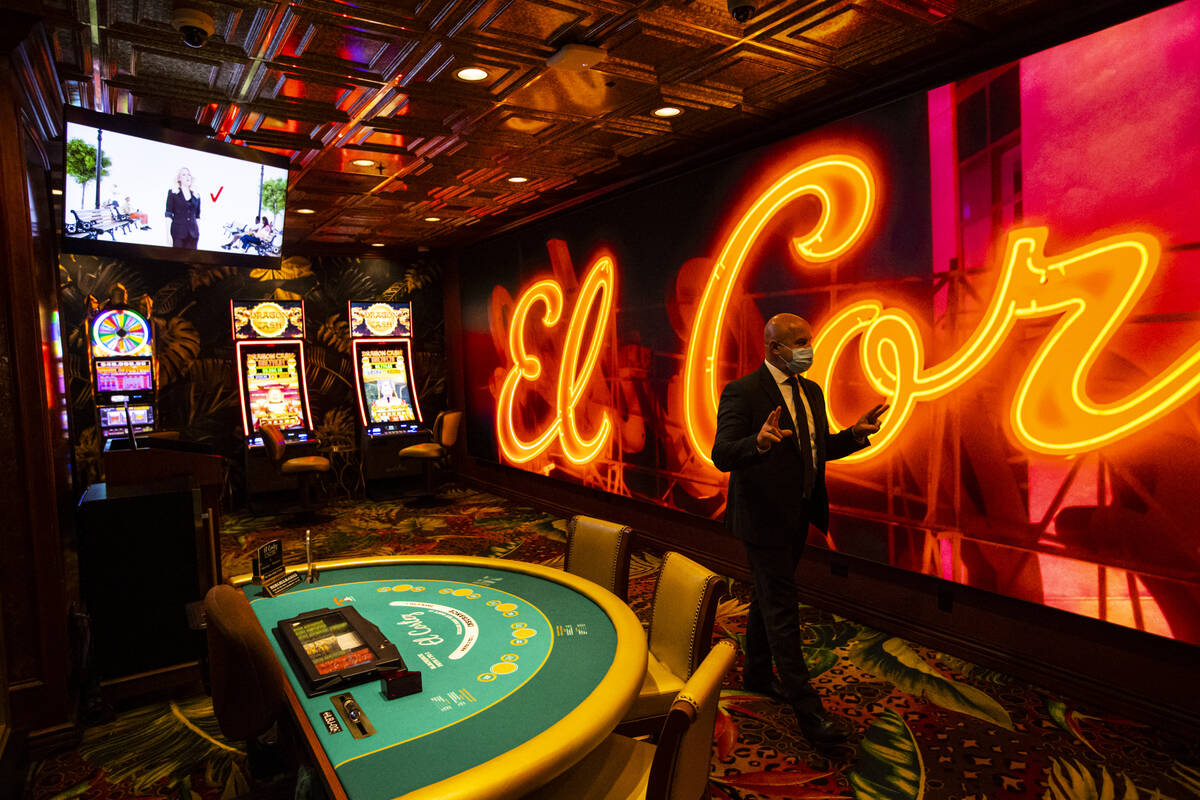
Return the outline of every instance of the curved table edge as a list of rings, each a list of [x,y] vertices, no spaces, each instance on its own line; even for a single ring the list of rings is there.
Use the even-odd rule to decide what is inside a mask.
[[[502,800],[522,796],[553,779],[592,751],[617,726],[633,703],[642,684],[647,658],[646,638],[640,622],[629,606],[603,587],[578,576],[540,564],[474,556],[405,556],[401,555],[316,561],[318,571],[361,567],[412,564],[466,565],[526,573],[570,587],[594,602],[611,620],[617,635],[617,648],[609,669],[599,683],[581,703],[545,731],[501,755],[458,774],[400,796],[407,800]],[[301,712],[297,715],[310,744],[318,744],[319,754],[314,752],[327,779],[336,775],[308,720]],[[237,588],[251,582],[253,576],[245,574],[228,579]],[[286,572],[306,572],[306,564],[286,567]],[[292,698],[294,711],[300,708],[298,698]]]

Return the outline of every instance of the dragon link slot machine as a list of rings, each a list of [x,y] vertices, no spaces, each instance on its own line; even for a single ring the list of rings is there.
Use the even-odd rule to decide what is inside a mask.
[[[368,480],[388,478],[406,474],[406,468],[397,453],[404,447],[428,439],[428,432],[422,429],[422,417],[415,387],[412,364],[410,303],[350,301],[349,306],[349,326],[362,433],[361,447],[364,477]]]
[[[269,462],[260,431],[262,424],[273,424],[280,428],[289,446],[316,441],[312,429],[304,364],[304,317],[303,300],[233,301],[231,308],[243,426],[246,445],[246,492],[252,494],[288,488],[294,479],[280,477]],[[301,455],[289,447],[288,456]]]
[[[150,432],[155,429],[155,368],[152,323],[148,318],[128,307],[117,307],[101,311],[92,318],[89,328],[89,343],[95,400],[103,442],[120,437],[129,437],[131,428],[134,434]]]

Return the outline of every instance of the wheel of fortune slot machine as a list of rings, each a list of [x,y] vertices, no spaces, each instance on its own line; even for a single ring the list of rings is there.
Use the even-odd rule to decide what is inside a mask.
[[[89,323],[89,341],[94,393],[101,436],[104,441],[119,437],[155,430],[155,367],[152,321],[128,306],[102,310]]]

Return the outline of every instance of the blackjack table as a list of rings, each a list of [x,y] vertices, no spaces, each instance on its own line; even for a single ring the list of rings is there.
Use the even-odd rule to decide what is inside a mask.
[[[639,692],[646,664],[646,638],[641,624],[628,606],[607,590],[580,577],[547,566],[490,558],[439,556],[398,556],[316,562],[316,578],[271,598],[246,575],[232,580],[246,595],[287,677],[286,693],[296,723],[332,796],[351,800],[515,798],[543,784],[583,758],[615,728]],[[388,700],[381,679],[372,680],[311,697],[275,630],[280,622],[311,611],[351,606],[396,646],[408,669],[421,672],[421,692]],[[348,691],[375,732],[357,737],[333,704]]]

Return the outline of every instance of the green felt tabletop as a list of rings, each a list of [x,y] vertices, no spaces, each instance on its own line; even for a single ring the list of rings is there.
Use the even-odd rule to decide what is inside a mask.
[[[276,598],[265,597],[256,585],[243,587],[281,662],[303,710],[351,800],[398,797],[476,767],[533,739],[566,716],[594,691],[613,663],[618,637],[609,613],[572,586],[509,568],[501,561],[469,559],[475,563],[403,563],[324,570],[315,584],[304,584]],[[422,693],[387,701],[377,679],[309,699],[272,632],[279,621],[305,612],[350,604],[397,646],[409,669],[422,672]],[[320,713],[333,710],[332,696],[349,690],[377,731],[374,735],[355,740],[348,729],[329,734]]]

